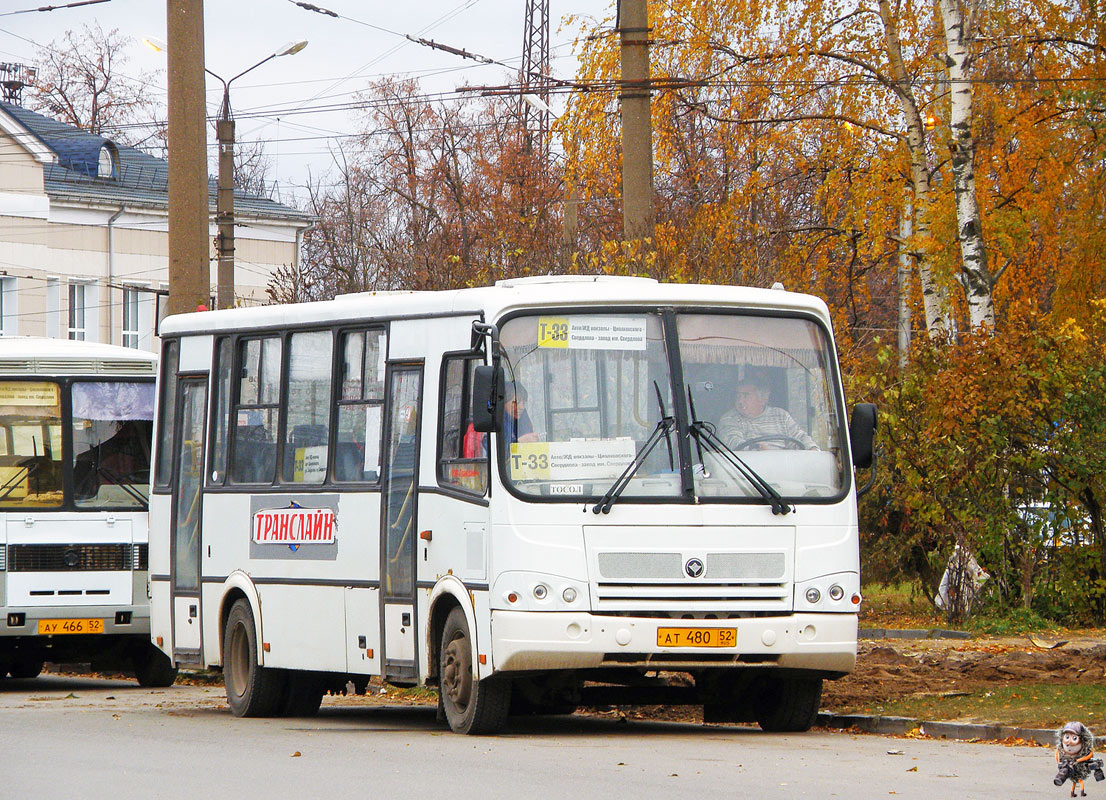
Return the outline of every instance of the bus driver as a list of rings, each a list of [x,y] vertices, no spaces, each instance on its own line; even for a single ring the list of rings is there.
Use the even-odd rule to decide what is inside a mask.
[[[763,439],[746,449],[784,449],[790,440],[800,443],[804,449],[818,449],[814,440],[800,427],[785,409],[767,405],[770,393],[766,384],[759,378],[747,377],[738,384],[736,395],[736,407],[723,415],[719,421],[718,435],[730,447],[736,449],[753,440]]]

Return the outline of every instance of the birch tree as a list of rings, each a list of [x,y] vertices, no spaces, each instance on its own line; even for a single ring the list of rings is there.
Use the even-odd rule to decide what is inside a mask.
[[[949,147],[955,190],[958,238],[961,251],[961,268],[960,279],[965,291],[971,327],[993,329],[995,322],[993,295],[995,280],[988,268],[987,249],[983,238],[982,221],[976,189],[975,170],[976,149],[972,129],[972,86],[969,73],[970,55],[967,43],[967,23],[959,0],[938,0],[947,51],[945,60],[950,88],[950,134]]]

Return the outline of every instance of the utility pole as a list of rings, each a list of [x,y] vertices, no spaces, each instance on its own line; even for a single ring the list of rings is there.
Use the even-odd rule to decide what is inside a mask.
[[[649,37],[651,32],[648,23],[647,0],[619,0],[617,26],[620,34],[622,75],[620,98],[622,133],[622,157],[623,239],[630,240],[652,238],[654,225],[652,138],[650,96]]]
[[[210,266],[206,148],[203,0],[167,0],[168,69],[169,227],[169,283],[168,314],[191,312],[209,302]]]
[[[235,304],[234,250],[235,222],[233,190],[234,186],[234,159],[235,123],[229,112],[229,96],[225,96],[223,110],[216,124],[218,152],[217,220],[218,224],[217,309],[233,308]]]

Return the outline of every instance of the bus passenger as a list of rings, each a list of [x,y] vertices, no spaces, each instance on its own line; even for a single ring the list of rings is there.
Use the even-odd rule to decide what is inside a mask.
[[[803,449],[818,449],[814,440],[798,425],[790,414],[784,409],[768,405],[770,392],[766,384],[759,378],[747,377],[738,384],[736,395],[736,407],[723,415],[719,421],[718,435],[730,448],[741,449],[747,442],[749,445],[743,449],[785,449],[790,442],[800,443]]]

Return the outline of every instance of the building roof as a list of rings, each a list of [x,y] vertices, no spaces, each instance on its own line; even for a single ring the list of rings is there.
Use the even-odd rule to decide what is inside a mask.
[[[57,156],[53,163],[44,164],[44,188],[47,196],[113,205],[125,204],[168,208],[168,161],[120,144],[13,104],[0,102],[0,113],[6,114]],[[270,199],[234,190],[235,214],[306,223],[312,218],[308,214]],[[117,154],[117,169],[111,178],[98,178],[98,165],[100,153],[105,144]],[[209,178],[209,203],[211,210],[216,210],[217,184]]]

